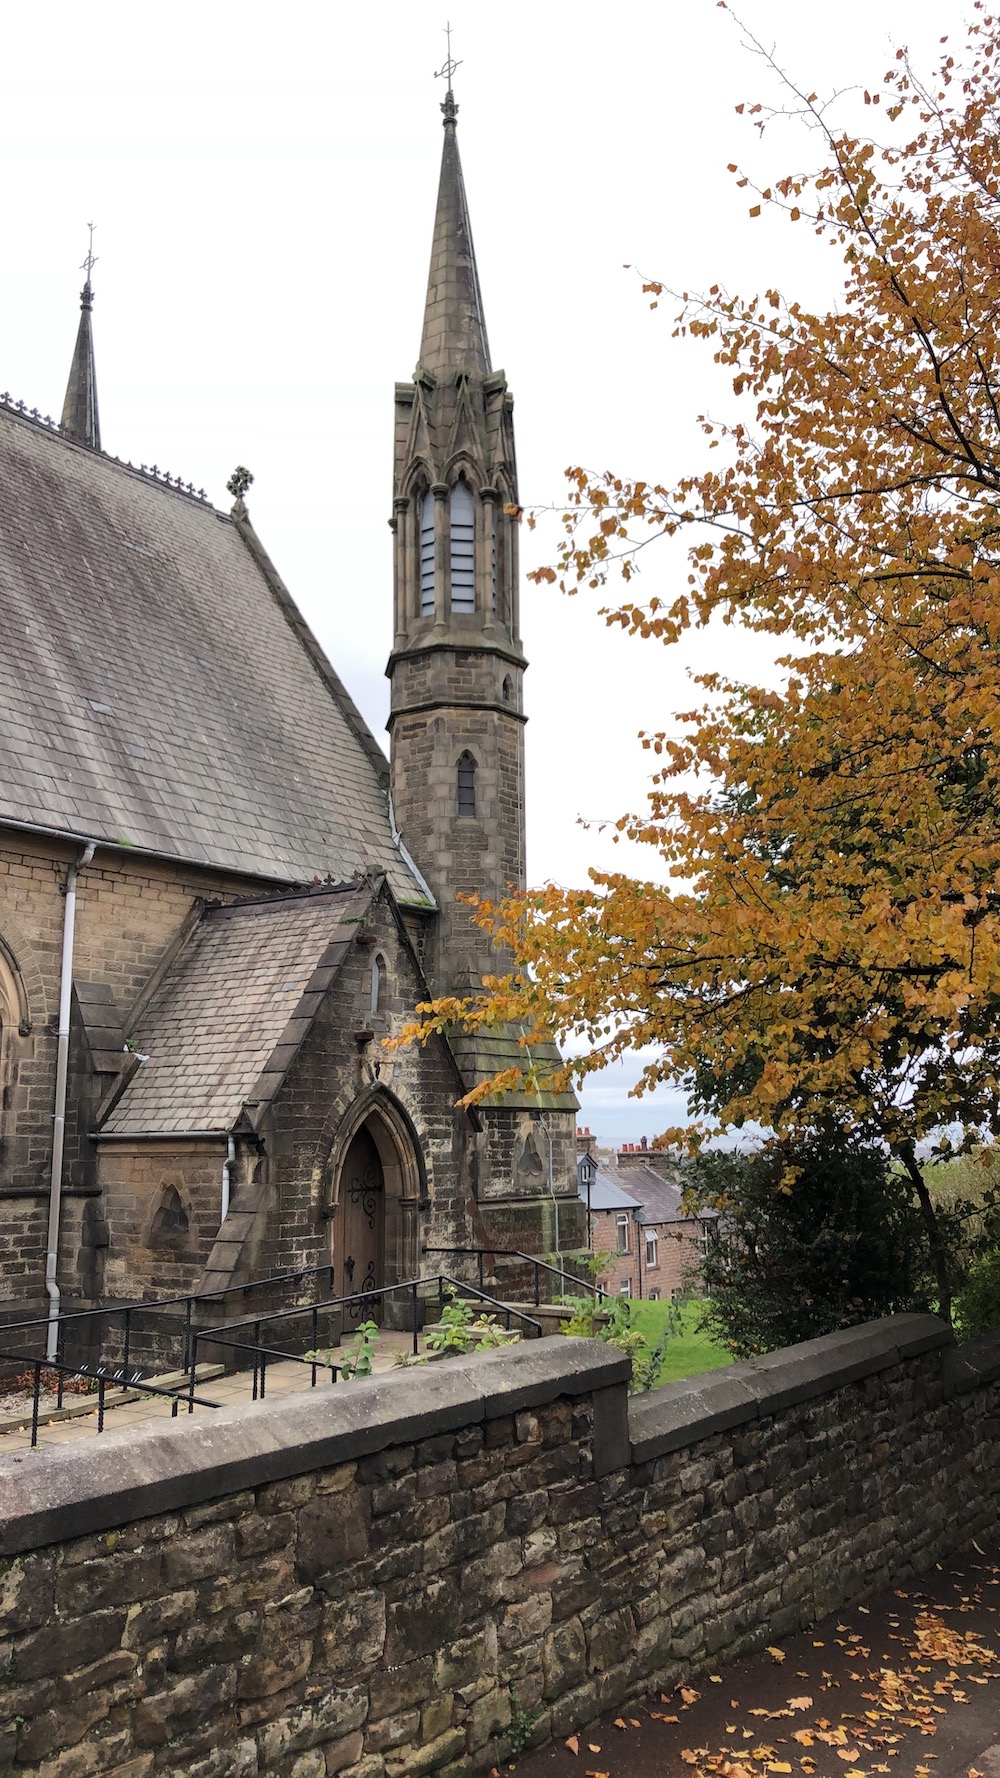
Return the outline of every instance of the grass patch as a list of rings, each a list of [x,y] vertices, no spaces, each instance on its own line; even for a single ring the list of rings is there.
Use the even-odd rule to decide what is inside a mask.
[[[661,1384],[683,1379],[730,1365],[733,1361],[732,1354],[699,1328],[702,1303],[695,1298],[681,1304],[682,1331],[669,1340],[663,1366],[658,1379]],[[654,1345],[662,1336],[671,1307],[670,1303],[633,1300],[630,1304],[632,1325]]]

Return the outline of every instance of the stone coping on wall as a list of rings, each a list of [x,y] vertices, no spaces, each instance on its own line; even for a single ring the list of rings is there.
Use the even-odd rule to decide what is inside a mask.
[[[1000,1378],[1000,1335],[956,1347],[950,1328],[932,1315],[904,1314],[861,1325],[628,1399],[629,1361],[600,1341],[553,1336],[521,1346],[353,1381],[331,1391],[219,1410],[209,1416],[111,1431],[92,1441],[15,1455],[0,1463],[0,1557],[202,1503],[555,1401],[589,1395],[594,1403],[594,1474],[599,1477],[659,1458],[713,1436],[832,1393],[927,1352],[941,1350],[946,1391],[957,1394]]]
[[[629,1417],[633,1462],[648,1462],[708,1437],[820,1397],[931,1350],[955,1345],[953,1333],[941,1320],[930,1314],[899,1314],[826,1335],[692,1379],[665,1386],[632,1400]],[[988,1379],[981,1367],[970,1371],[966,1388]],[[956,1368],[955,1387],[962,1387]]]
[[[625,1356],[596,1340],[553,1336],[519,1347],[480,1353],[444,1363],[353,1380],[333,1390],[215,1411],[212,1415],[109,1432],[82,1443],[16,1454],[0,1465],[0,1558],[187,1507],[366,1456],[385,1449],[538,1407],[562,1397],[592,1396],[594,1405],[594,1466],[597,1476],[627,1466],[629,1457],[626,1386],[631,1364]]]

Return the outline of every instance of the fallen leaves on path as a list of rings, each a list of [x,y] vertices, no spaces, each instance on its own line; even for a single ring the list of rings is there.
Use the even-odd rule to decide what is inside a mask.
[[[874,1623],[861,1631],[844,1622],[811,1644],[818,1649],[836,1646],[841,1652],[834,1671],[823,1669],[821,1677],[798,1670],[794,1676],[812,1683],[813,1692],[802,1691],[771,1707],[729,1699],[730,1721],[716,1716],[714,1734],[725,1734],[725,1743],[715,1748],[697,1744],[678,1750],[670,1741],[662,1778],[677,1778],[677,1759],[689,1778],[895,1778],[934,1778],[931,1765],[905,1759],[913,1737],[934,1738],[945,1715],[970,1703],[971,1689],[1000,1679],[1000,1655],[978,1632],[951,1621],[965,1612],[991,1606],[978,1582],[953,1603],[928,1605],[926,1594],[897,1589],[896,1596],[907,1608],[883,1618],[877,1647]],[[705,1675],[706,1693],[686,1683],[660,1699],[674,1710],[647,1710],[646,1719],[662,1724],[669,1734],[690,1713],[689,1737],[713,1707],[707,1687],[724,1683],[725,1674]],[[628,1766],[615,1766],[613,1772],[587,1772],[587,1778],[631,1778],[632,1754]],[[618,1732],[644,1727],[638,1716],[612,1718]],[[982,1570],[983,1583],[998,1587],[1000,1567],[989,1565]],[[787,1658],[786,1649],[769,1645],[765,1651],[779,1668]],[[579,1752],[580,1737],[572,1734],[564,1744],[573,1755]],[[762,1722],[774,1723],[772,1742],[762,1740]],[[803,1722],[819,1700],[827,1711]],[[601,1753],[600,1743],[587,1742],[589,1753]],[[923,1761],[934,1761],[935,1753],[924,1753]],[[980,1778],[973,1767],[967,1778]]]

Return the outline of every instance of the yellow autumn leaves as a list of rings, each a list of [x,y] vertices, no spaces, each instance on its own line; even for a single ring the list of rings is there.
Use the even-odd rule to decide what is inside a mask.
[[[759,194],[761,202],[799,211],[842,255],[843,297],[831,312],[814,314],[776,290],[743,298],[722,286],[683,300],[676,331],[708,345],[748,404],[745,421],[703,423],[722,460],[672,485],[572,470],[562,560],[538,574],[572,588],[604,585],[613,566],[633,573],[636,550],[654,536],[690,533],[686,576],[642,605],[627,599],[608,620],[670,644],[716,616],[789,641],[785,681],[778,691],[704,675],[698,705],[645,742],[660,766],[648,810],[620,819],[620,832],[653,848],[669,872],[669,889],[616,873],[596,874],[587,890],[545,889],[477,913],[499,944],[498,974],[477,997],[438,1003],[423,1028],[507,1026],[521,1032],[529,1083],[550,1084],[530,1059],[539,1042],[573,1036],[578,1077],[640,1047],[653,1055],[642,1081],[685,1088],[696,1125],[666,1134],[696,1145],[704,1128],[753,1120],[788,1134],[828,1121],[879,1135],[902,1156],[931,1133],[955,1125],[970,1142],[1000,1134],[1000,342],[996,212],[1000,199],[1000,26],[980,13],[970,29],[964,68],[948,56],[935,80],[920,85],[902,57],[885,77],[881,112],[894,128],[883,147],[814,119],[826,158],[817,175],[786,177]],[[523,1083],[515,1069],[480,1094]]]

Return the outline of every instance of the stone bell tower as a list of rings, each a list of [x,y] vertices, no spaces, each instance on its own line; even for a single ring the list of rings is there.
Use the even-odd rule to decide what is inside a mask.
[[[498,968],[487,939],[455,896],[474,891],[493,899],[525,886],[523,656],[519,633],[516,506],[517,492],[511,397],[502,371],[492,371],[457,140],[457,108],[450,86],[444,104],[444,144],[420,355],[413,382],[397,385],[394,478],[395,587],[394,647],[390,660],[392,789],[395,817],[406,845],[429,883],[441,911],[426,959],[435,993],[460,993],[479,986],[483,974]]]
[[[391,681],[391,779],[395,820],[438,905],[424,951],[427,973],[435,995],[468,993],[505,966],[458,896],[474,892],[493,901],[525,887],[523,652],[519,634],[517,486],[511,398],[504,374],[491,364],[457,139],[457,108],[450,86],[443,104],[444,143],[421,347],[413,382],[397,385],[394,476],[395,589],[394,644],[387,671]],[[535,1253],[583,1246],[586,1219],[576,1189],[575,1096],[524,1091],[484,1102],[470,1160],[482,1230],[499,1244]],[[470,1034],[455,1031],[450,1045],[468,1087],[527,1059],[513,1031]],[[543,1065],[556,1059],[552,1049],[534,1059]]]

